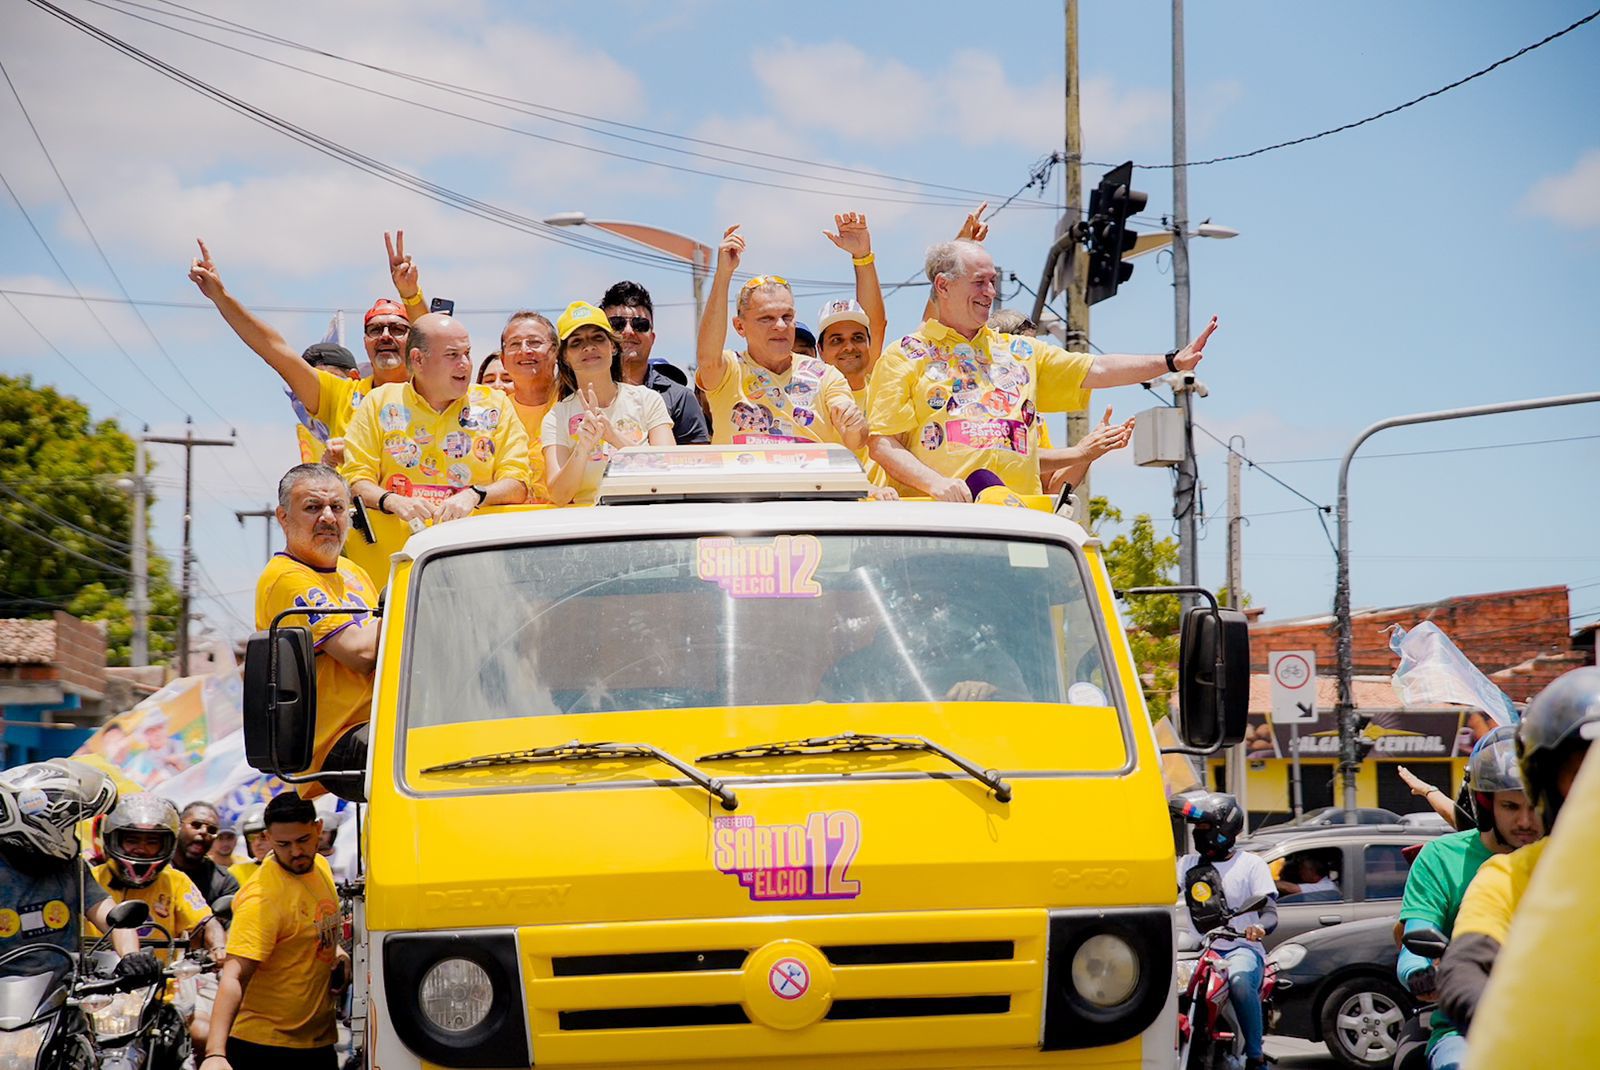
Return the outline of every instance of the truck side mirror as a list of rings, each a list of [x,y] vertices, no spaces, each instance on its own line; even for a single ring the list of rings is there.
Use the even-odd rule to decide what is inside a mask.
[[[312,766],[316,717],[315,652],[309,627],[286,626],[253,634],[247,644],[244,675],[243,722],[247,763],[257,770],[278,775],[300,773]]]
[[[1189,746],[1213,751],[1242,742],[1246,731],[1249,699],[1250,663],[1248,624],[1246,617],[1237,610],[1195,606],[1186,611],[1181,621],[1179,667],[1179,694],[1180,728],[1183,740]]]

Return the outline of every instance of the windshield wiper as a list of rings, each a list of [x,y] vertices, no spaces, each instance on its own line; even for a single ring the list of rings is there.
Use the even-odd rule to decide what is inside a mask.
[[[991,789],[996,800],[1005,804],[1012,799],[1012,789],[996,769],[985,770],[968,760],[921,736],[847,733],[797,740],[766,743],[700,756],[697,760],[701,762],[794,755],[853,753],[883,753],[917,751],[939,755]]]
[[[736,794],[718,779],[710,776],[684,761],[650,744],[603,742],[586,743],[574,740],[565,744],[540,748],[509,751],[487,754],[429,767],[421,771],[427,773],[488,768],[502,766],[593,760],[618,757],[649,758],[670,766],[718,799],[723,809],[733,811],[739,806]]]

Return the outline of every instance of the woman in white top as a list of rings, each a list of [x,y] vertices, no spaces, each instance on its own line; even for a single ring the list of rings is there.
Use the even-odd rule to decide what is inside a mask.
[[[617,449],[647,443],[657,446],[673,446],[672,419],[660,395],[647,387],[622,382],[621,345],[606,316],[598,308],[585,302],[572,302],[556,323],[559,342],[557,357],[559,401],[545,416],[541,432],[550,500],[559,505],[592,503],[609,455]]]

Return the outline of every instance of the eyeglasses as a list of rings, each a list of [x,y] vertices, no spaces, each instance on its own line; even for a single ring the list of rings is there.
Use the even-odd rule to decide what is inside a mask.
[[[398,338],[404,338],[408,336],[411,328],[408,324],[380,323],[366,324],[365,335],[369,337],[377,337],[386,333]]]
[[[631,325],[636,333],[648,333],[652,328],[652,323],[649,318],[641,316],[626,316],[619,315],[607,317],[613,329],[618,332],[625,330]]]
[[[549,341],[538,339],[519,339],[504,344],[502,348],[503,353],[513,353],[525,351],[532,352],[545,352],[553,348]]]
[[[742,288],[746,290],[768,285],[790,286],[789,282],[786,278],[775,275],[756,275],[749,279]]]

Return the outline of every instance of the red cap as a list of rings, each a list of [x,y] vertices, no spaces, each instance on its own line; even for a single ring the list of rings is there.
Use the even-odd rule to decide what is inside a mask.
[[[401,304],[393,300],[380,297],[364,315],[363,326],[372,321],[375,317],[387,315],[399,316],[402,320],[406,318],[404,309]]]

